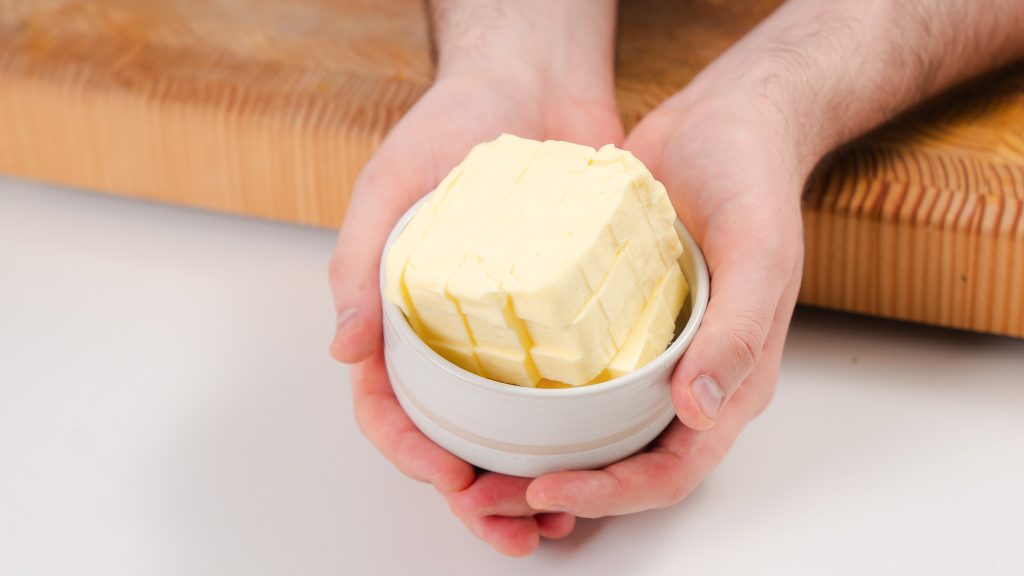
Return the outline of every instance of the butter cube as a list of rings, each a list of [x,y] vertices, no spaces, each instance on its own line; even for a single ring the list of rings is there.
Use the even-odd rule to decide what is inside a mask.
[[[566,142],[538,142],[506,135],[477,146],[431,193],[384,256],[386,299],[399,307],[419,336],[442,356],[465,369],[495,380],[525,386],[581,385],[628,373],[660,353],[671,338],[686,289],[677,261],[683,249],[674,230],[675,214],[663,187],[631,153],[607,145],[599,150]]]
[[[679,265],[675,264],[668,269],[656,285],[653,293],[646,303],[631,331],[625,341],[611,361],[606,370],[605,379],[615,378],[628,374],[652,360],[667,347],[675,332],[675,321],[688,293],[688,285],[681,272]]]

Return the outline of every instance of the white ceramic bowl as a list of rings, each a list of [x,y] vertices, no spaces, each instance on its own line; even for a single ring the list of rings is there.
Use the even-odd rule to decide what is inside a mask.
[[[414,333],[399,308],[383,299],[384,271],[380,275],[383,304],[383,328],[387,370],[397,398],[416,426],[430,439],[463,460],[482,468],[511,475],[530,477],[561,470],[599,468],[637,452],[654,439],[675,418],[670,396],[670,379],[673,369],[691,342],[705,312],[709,296],[709,277],[704,257],[691,236],[677,220],[676,228],[685,249],[679,263],[691,289],[680,318],[689,318],[667,350],[645,366],[628,375],[599,384],[569,389],[534,389],[497,382],[463,370],[434,352]],[[420,203],[415,204],[396,225],[385,246],[385,251],[405,226]]]

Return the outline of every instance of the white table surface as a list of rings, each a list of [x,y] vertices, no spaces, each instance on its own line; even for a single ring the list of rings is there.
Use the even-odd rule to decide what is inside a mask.
[[[671,509],[603,521],[584,521],[567,541],[548,543],[527,560],[504,559],[469,534],[430,488],[404,479],[359,435],[351,415],[348,372],[326,354],[333,322],[325,276],[333,233],[0,179],[0,575],[108,575],[567,574],[1024,574],[1024,342],[807,310],[798,311],[787,349],[779,389],[772,407],[747,430],[721,467],[687,501]]]

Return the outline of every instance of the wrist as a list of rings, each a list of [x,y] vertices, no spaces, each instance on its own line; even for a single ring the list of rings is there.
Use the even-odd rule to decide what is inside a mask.
[[[821,159],[852,136],[848,127],[857,123],[849,116],[855,111],[847,109],[838,113],[832,107],[823,85],[827,78],[816,80],[805,74],[798,74],[766,58],[755,58],[735,63],[724,61],[709,67],[681,92],[684,101],[717,102],[716,107],[729,110],[737,119],[759,126],[760,133],[769,136],[773,147],[779,155],[787,160],[795,171],[806,176]]]
[[[774,144],[791,157],[799,171],[807,173],[832,150],[891,117],[903,104],[894,97],[904,91],[893,88],[900,81],[888,75],[888,65],[878,47],[887,41],[896,0],[820,3],[815,0],[790,0],[753,31],[697,75],[684,91],[697,99],[724,99],[775,133]]]
[[[953,84],[1024,53],[1024,42],[1017,31],[1024,17],[1018,0],[995,0],[986,3],[966,2],[933,3],[922,0],[859,0],[824,2],[817,0],[788,0],[775,13],[698,75],[684,91],[735,98],[758,110],[762,117],[793,140],[794,154],[812,166],[831,150],[889,120],[907,108]]]
[[[613,69],[615,0],[562,0],[555,2],[540,0],[434,0],[432,4],[438,80],[458,79],[485,82],[500,90],[543,99],[566,97],[573,99],[614,103],[614,73]]]

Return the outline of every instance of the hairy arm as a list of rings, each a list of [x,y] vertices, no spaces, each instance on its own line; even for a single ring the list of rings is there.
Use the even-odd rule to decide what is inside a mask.
[[[521,89],[528,86],[530,93],[560,102],[559,106],[581,106],[585,108],[614,109],[614,47],[616,0],[444,0],[431,0],[429,4],[433,47],[438,66],[438,78],[456,76],[480,78]],[[559,118],[545,118],[545,124],[561,131]],[[523,102],[526,108],[539,109],[540,102]]]
[[[886,121],[912,105],[960,81],[1024,56],[1024,1],[1009,0],[791,0],[698,76],[690,92],[696,97],[705,92],[717,93],[727,85],[760,98],[768,115],[782,120],[779,130],[795,144],[800,170],[808,170],[827,151]]]
[[[596,471],[561,472],[537,478],[527,490],[527,500],[533,508],[562,510],[583,518],[621,514],[670,505],[685,497],[720,461],[745,425],[769,404],[777,380],[786,333],[798,293],[802,269],[800,193],[811,169],[825,153],[949,85],[1024,55],[1024,1],[1005,0],[790,0],[638,125],[625,143],[666,185],[678,213],[702,247],[711,273],[711,298],[701,326],[674,373],[672,395],[679,419],[645,452]]]

